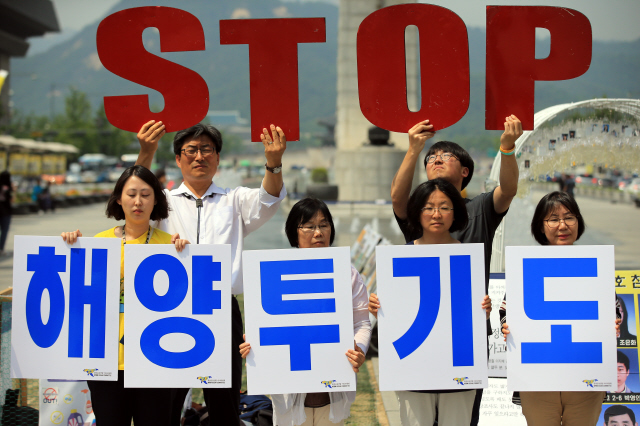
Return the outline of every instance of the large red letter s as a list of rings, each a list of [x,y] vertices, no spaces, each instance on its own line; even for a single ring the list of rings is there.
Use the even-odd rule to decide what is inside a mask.
[[[514,113],[522,122],[524,130],[533,130],[535,81],[547,81],[571,79],[583,75],[590,67],[592,51],[592,38],[590,21],[578,11],[559,7],[537,6],[487,6],[486,104],[485,128],[489,130],[504,130],[504,118]],[[535,27],[548,29],[551,36],[551,47],[549,56],[544,59],[535,59]]]
[[[104,103],[106,116],[110,123],[121,129],[137,133],[142,125],[149,120],[163,121],[167,132],[181,130],[199,122],[206,116],[209,106],[209,92],[206,83],[200,75],[189,69],[149,53],[142,44],[142,32],[149,27],[155,27],[160,31],[161,52],[193,51],[205,49],[204,33],[200,22],[195,16],[182,10],[168,7],[140,7],[120,11],[109,16],[100,23],[97,32],[97,51],[103,65],[113,73],[126,79],[161,92],[164,97],[164,110],[158,113],[151,112],[149,108],[148,95],[114,96],[104,96]]]
[[[469,107],[469,58],[466,26],[459,16],[449,10],[439,6],[423,4],[407,4],[386,7],[374,12],[364,19],[359,28],[357,40],[358,84],[360,106],[363,114],[374,125],[392,131],[405,133],[419,121],[429,119],[435,130],[440,130],[454,124],[463,117]],[[406,79],[405,30],[408,25],[416,25],[419,31],[422,104],[420,111],[412,112],[408,109]]]
[[[294,141],[299,139],[298,64],[298,43],[317,43],[326,41],[324,18],[288,18],[284,19],[274,19],[220,20],[220,44],[249,44],[251,114],[251,140],[255,142],[261,141],[260,136],[263,128],[269,128],[270,124],[279,125],[283,130],[288,140]]]

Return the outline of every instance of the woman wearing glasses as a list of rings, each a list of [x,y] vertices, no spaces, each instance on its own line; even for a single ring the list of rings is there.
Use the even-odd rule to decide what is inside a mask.
[[[459,244],[460,242],[451,236],[451,232],[465,228],[468,218],[464,200],[454,185],[442,178],[436,178],[419,185],[410,196],[407,206],[407,217],[409,232],[413,235],[422,235],[406,245],[439,244]],[[476,390],[462,391],[431,390],[429,391],[402,391],[396,392],[399,404],[402,425],[433,425],[436,415],[436,405],[438,416],[438,425],[443,426],[467,425],[470,423]],[[372,294],[369,300],[369,311],[376,316],[380,305],[377,295]],[[486,310],[487,319],[491,310],[491,299],[485,295],[481,302],[481,307]]]
[[[274,407],[274,423],[279,426],[300,425],[319,426],[341,424],[349,416],[351,404],[355,401],[355,392],[333,392],[331,393],[318,393],[271,395]],[[334,242],[335,230],[331,214],[326,204],[321,200],[309,197],[301,200],[293,206],[285,223],[285,232],[291,246],[305,249],[309,248],[328,247]],[[353,369],[356,373],[364,362],[370,339],[371,329],[367,306],[367,291],[359,274],[352,266],[351,273],[354,337],[354,348],[346,350],[346,357]],[[246,342],[240,345],[241,357],[246,358],[251,349],[250,343]]]
[[[558,392],[520,392],[519,397],[522,407],[522,411],[529,426],[591,425],[595,426],[598,421],[605,392],[556,391]],[[584,234],[585,224],[576,201],[568,193],[556,191],[545,195],[537,205],[531,224],[531,233],[538,243],[542,245],[572,245]],[[506,294],[499,310],[502,324],[502,331],[505,336],[510,333],[506,320]],[[518,392],[514,396],[514,402],[518,404]],[[618,319],[615,326],[618,331],[620,319]]]

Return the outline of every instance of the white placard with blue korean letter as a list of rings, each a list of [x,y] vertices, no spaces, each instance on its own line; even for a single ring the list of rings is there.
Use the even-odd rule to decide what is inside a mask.
[[[125,387],[231,388],[231,245],[199,245],[189,244],[181,253],[177,253],[173,245],[126,245],[125,250],[125,369]]]
[[[103,238],[79,238],[75,244],[69,246],[59,237],[16,236],[14,247],[11,378],[23,378],[85,380],[117,380],[118,362],[118,321],[120,286],[120,240]]]
[[[350,255],[348,247],[330,248],[247,251],[243,253],[244,296],[246,341],[251,344],[251,351],[247,359],[248,394],[269,394],[356,391],[356,377],[345,353],[354,347],[353,314]]]
[[[381,306],[378,316],[380,385],[380,390],[435,390],[484,388],[488,384],[486,318],[486,313],[481,306],[485,291],[483,244],[448,244],[435,245],[377,246],[376,257],[378,295]]]
[[[615,291],[612,279],[615,275],[614,246],[539,246],[535,247],[506,247],[506,262],[507,321],[510,331],[507,339],[508,387],[509,391],[600,391],[613,390],[616,383]]]

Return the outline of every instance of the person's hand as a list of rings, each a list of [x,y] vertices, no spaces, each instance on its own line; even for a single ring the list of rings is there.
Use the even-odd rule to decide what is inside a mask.
[[[425,120],[414,125],[408,132],[410,149],[416,153],[420,153],[423,149],[427,140],[435,136],[435,131],[433,131],[433,125],[429,124],[429,120]]]
[[[491,298],[487,295],[485,295],[483,299],[481,304],[482,308],[486,310],[486,318],[489,319],[491,311],[492,311],[492,303]]]
[[[621,318],[617,318],[615,321],[615,323],[616,337],[619,338],[620,336],[620,325],[622,321],[622,319]]]
[[[370,313],[374,315],[377,319],[377,314],[380,307],[379,299],[375,293],[371,293],[369,300],[368,309]]]
[[[354,349],[349,349],[346,353],[347,358],[352,365],[353,371],[357,373],[365,360],[365,355],[361,348],[354,342]]]
[[[62,240],[71,245],[77,242],[77,237],[82,237],[82,233],[78,230],[70,232],[62,232],[61,234]]]
[[[504,335],[504,339],[505,343],[507,339],[507,334],[510,334],[509,328],[507,324],[505,322],[502,326],[502,334]]]
[[[246,342],[246,335],[243,335],[243,340],[245,340],[244,343],[240,344],[239,348],[241,356],[244,360],[247,357],[251,349],[250,343]]]
[[[164,124],[160,121],[155,123],[155,120],[151,120],[143,125],[137,135],[137,138],[140,144],[141,151],[156,151],[158,146],[158,142],[166,132]]]
[[[178,233],[172,235],[171,239],[171,243],[175,245],[176,251],[179,252],[183,251],[186,245],[191,243],[188,240],[184,239],[180,239],[180,237]]]
[[[500,139],[501,148],[508,151],[514,148],[516,140],[523,134],[522,125],[521,121],[514,115],[505,118],[505,130]]]
[[[267,128],[263,128],[263,132],[261,135],[261,141],[263,142],[265,149],[265,155],[267,162],[267,166],[272,168],[282,166],[282,157],[286,148],[286,138],[282,129],[272,124],[270,127],[272,136]]]

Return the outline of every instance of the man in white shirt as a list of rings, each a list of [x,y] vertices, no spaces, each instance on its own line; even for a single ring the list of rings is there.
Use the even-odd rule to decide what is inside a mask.
[[[271,133],[265,128],[261,137],[265,149],[266,165],[265,176],[259,189],[240,187],[233,189],[221,189],[212,181],[219,165],[222,140],[220,132],[214,126],[199,124],[176,133],[174,140],[174,151],[177,165],[181,169],[184,181],[176,190],[165,190],[170,208],[169,218],[158,223],[158,228],[172,234],[178,233],[180,237],[193,243],[210,244],[230,244],[232,251],[232,294],[237,295],[243,293],[241,261],[244,237],[264,224],[274,215],[286,193],[282,177],[282,156],[286,148],[286,138],[281,128],[271,125]],[[232,299],[232,387],[224,389],[204,389],[204,397],[213,424],[239,425],[239,404],[242,368],[239,346],[243,341],[243,323],[235,295]],[[149,168],[161,137],[165,134],[164,124],[152,120],[145,124],[137,135],[141,148],[136,164]],[[178,390],[174,406],[177,410],[182,406],[187,389]]]

